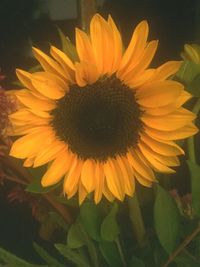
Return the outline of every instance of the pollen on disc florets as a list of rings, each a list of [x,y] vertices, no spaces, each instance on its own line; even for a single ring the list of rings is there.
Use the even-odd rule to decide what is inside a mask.
[[[68,92],[64,97],[57,101],[57,106],[52,112],[53,118],[51,123],[57,135],[62,141],[66,142],[70,150],[83,160],[92,159],[99,161],[105,161],[110,157],[115,157],[118,155],[125,155],[130,147],[134,147],[137,143],[139,139],[139,134],[142,129],[142,123],[140,119],[142,113],[135,97],[135,92],[114,76],[109,77],[103,77],[93,84],[89,84],[83,87],[79,87],[78,85],[71,85]]]

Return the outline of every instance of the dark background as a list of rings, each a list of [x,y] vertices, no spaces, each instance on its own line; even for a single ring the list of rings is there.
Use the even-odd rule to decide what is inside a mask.
[[[183,49],[185,43],[199,42],[200,38],[199,23],[200,5],[198,0],[112,0],[106,0],[103,4],[98,6],[98,12],[106,17],[110,13],[122,32],[124,43],[127,44],[131,36],[134,27],[143,19],[147,19],[150,26],[150,39],[154,38],[159,40],[159,49],[153,64],[159,64],[171,59],[180,59],[180,53]],[[45,10],[44,1],[48,8],[48,1],[36,0],[0,0],[0,67],[6,78],[2,85],[9,89],[11,82],[15,80],[15,68],[18,67],[28,69],[36,63],[32,57],[31,50],[32,45],[37,46],[46,51],[50,42],[59,47],[60,44],[56,26],[60,27],[64,33],[74,40],[74,27],[78,25],[79,20],[76,16],[60,20],[59,18],[52,20],[49,16],[48,10]],[[0,188],[0,197],[0,245],[28,260],[40,262],[39,258],[34,253],[31,246],[33,240],[42,242],[37,233],[39,225],[32,218],[31,211],[27,205],[14,204],[7,201],[5,189]]]

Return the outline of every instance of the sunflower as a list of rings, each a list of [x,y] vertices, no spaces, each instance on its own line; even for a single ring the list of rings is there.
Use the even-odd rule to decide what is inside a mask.
[[[110,202],[116,198],[123,201],[125,195],[132,196],[135,190],[135,181],[149,188],[156,180],[154,172],[174,173],[173,167],[179,165],[178,155],[185,153],[174,141],[188,137],[196,133],[197,129],[192,122],[196,116],[181,106],[191,97],[180,83],[167,79],[179,69],[181,62],[177,61],[170,61],[157,68],[148,68],[155,54],[158,44],[156,40],[148,42],[148,25],[146,21],[142,21],[135,29],[127,49],[123,51],[121,36],[110,15],[107,21],[97,14],[91,19],[89,35],[79,29],[76,29],[76,49],[79,60],[74,62],[69,56],[52,45],[50,51],[51,57],[45,54],[37,48],[33,48],[34,55],[44,69],[43,71],[32,73],[17,69],[17,76],[25,88],[14,92],[19,101],[18,111],[9,116],[13,126],[14,135],[22,136],[13,143],[10,154],[16,158],[25,159],[24,166],[31,166],[36,167],[49,163],[48,168],[41,180],[42,187],[50,186],[59,182],[63,179],[63,192],[69,199],[77,193],[81,204],[88,194],[93,192],[95,204],[99,202],[104,195]]]

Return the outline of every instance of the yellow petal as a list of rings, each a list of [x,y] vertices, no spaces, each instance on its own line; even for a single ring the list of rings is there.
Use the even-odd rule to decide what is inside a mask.
[[[16,74],[21,83],[31,90],[35,91],[35,89],[32,84],[31,79],[31,74],[28,72],[18,69],[16,69]]]
[[[79,55],[80,61],[88,62],[90,64],[95,65],[95,61],[93,52],[91,43],[89,38],[87,34],[81,30],[77,28],[76,29],[76,46],[78,54]]]
[[[152,187],[152,182],[146,179],[140,174],[136,171],[135,170],[134,175],[135,177],[138,182],[142,185],[146,187]]]
[[[111,73],[115,72],[118,68],[122,57],[122,42],[121,35],[114,22],[111,16],[109,15],[108,19],[108,23],[112,31],[113,35],[113,52],[114,54],[112,67],[110,73]]]
[[[36,157],[30,157],[26,159],[23,164],[24,167],[31,167],[33,165],[35,158]]]
[[[108,23],[98,14],[96,14],[92,19],[90,25],[90,33],[92,46],[95,60],[97,68],[100,74],[103,74],[112,72],[112,67],[114,58],[113,43],[113,38],[111,29]]]
[[[38,152],[42,150],[42,148],[52,142],[53,135],[51,130],[49,130],[49,127],[42,127],[38,130],[39,129],[36,130],[32,133],[30,133],[16,140],[13,144],[11,148],[10,155],[16,157],[16,158],[20,158],[22,159],[28,157],[32,155],[36,152]]]
[[[83,162],[77,158],[74,158],[69,170],[69,173],[67,173],[64,180],[63,189],[65,193],[66,193],[68,198],[71,198],[77,191],[78,190],[81,173]]]
[[[193,113],[183,108],[179,108],[178,110],[170,114],[163,116],[153,116],[145,114],[143,115],[141,119],[145,124],[151,128],[164,131],[171,131],[176,130],[183,127],[189,123],[196,118],[196,115]]]
[[[152,60],[154,56],[157,49],[158,43],[159,42],[155,40],[150,42],[149,43],[143,53],[139,62],[134,66],[130,66],[122,75],[118,76],[127,83],[131,83],[131,81],[141,73],[148,67]]]
[[[40,116],[44,114],[39,114],[39,110],[36,115],[31,111],[27,109],[20,109],[20,110],[10,115],[9,114],[9,119],[14,126],[22,126],[20,127],[29,126],[33,127],[38,126],[44,126],[49,124],[50,116],[50,114],[49,113],[47,117],[42,116],[44,117]]]
[[[53,46],[51,46],[50,51],[51,55],[59,62],[63,69],[65,74],[65,79],[71,83],[74,83],[74,72],[75,68],[74,64],[71,60],[65,53]]]
[[[82,87],[88,84],[92,84],[96,82],[99,77],[99,75],[96,66],[95,66],[83,61],[79,63],[77,62],[75,65],[76,71],[75,78],[76,76],[76,81],[79,86]]]
[[[33,132],[35,129],[36,128],[31,125],[24,125],[24,124],[20,126],[21,125],[17,125],[13,124],[13,126],[10,132],[9,131],[9,136],[25,135],[26,134]],[[37,129],[37,126],[36,127]]]
[[[141,141],[139,147],[143,147],[143,150],[145,147],[145,150],[149,152],[152,156],[153,157],[158,161],[164,165],[169,166],[179,166],[180,164],[178,157],[174,156],[168,156],[162,155],[156,152],[151,148],[144,143],[142,142]]]
[[[132,196],[135,190],[135,182],[133,174],[133,170],[132,172],[130,165],[127,160],[127,159],[121,157],[117,157],[117,159],[116,159],[119,166],[120,172],[121,170],[122,180],[124,181],[125,189],[125,193],[130,196]]]
[[[108,188],[114,196],[118,199],[122,201],[124,198],[124,186],[120,180],[118,176],[118,174],[115,166],[112,160],[108,160],[103,166],[106,179],[108,187]]]
[[[54,60],[50,57],[48,56],[40,50],[34,47],[33,46],[33,51],[34,55],[36,58],[40,63],[45,71],[56,74],[64,78],[66,77],[66,74],[62,67]]]
[[[85,188],[81,182],[79,182],[78,194],[79,198],[79,205],[81,205],[87,196],[88,194],[87,190]]]
[[[183,105],[186,101],[192,97],[188,92],[184,91],[182,91],[179,97],[172,103],[171,103],[168,105],[156,108],[149,108],[145,107],[145,113],[148,114],[156,116],[159,116],[166,115],[173,112]]]
[[[31,93],[31,92],[25,89],[23,90],[18,90],[15,94],[21,103],[22,103],[27,107],[33,109],[37,109],[47,111],[51,110],[55,108],[55,103],[53,101],[41,99],[38,98],[32,94]]]
[[[89,193],[93,191],[94,189],[95,170],[95,162],[91,161],[93,160],[87,159],[83,164],[83,165],[81,173],[81,180],[83,185],[87,191]]]
[[[106,181],[104,184],[103,190],[103,194],[109,202],[113,202],[115,198],[113,194],[112,194],[108,188]]]
[[[131,88],[136,89],[136,88],[141,86],[150,81],[152,81],[152,77],[154,76],[155,69],[149,69],[147,70],[146,70],[142,73],[138,75],[137,75],[129,81],[126,81],[126,84]]]
[[[136,91],[136,96],[138,99],[138,103],[142,106],[150,108],[159,107],[167,105],[175,101],[177,97],[179,97],[183,90],[183,85],[179,83],[174,81],[166,80],[167,81],[163,81],[153,82],[149,84],[143,86],[137,90]]]
[[[159,141],[152,138],[146,134],[142,134],[141,137],[141,139],[146,145],[159,154],[167,156],[174,156],[184,154],[184,152],[179,146],[172,142],[168,142],[168,144],[165,140],[165,142]]]
[[[102,197],[102,193],[104,185],[104,181],[105,179],[102,165],[101,164],[97,162],[95,166],[95,185],[94,200],[97,205],[100,201]]]
[[[165,63],[158,68],[156,69],[153,79],[156,80],[164,80],[166,79],[177,72],[180,67],[182,63],[182,61],[169,61]]]
[[[146,179],[152,181],[156,180],[153,172],[149,166],[145,164],[144,163],[138,156],[135,152],[136,151],[132,151],[127,153],[127,158],[129,162],[134,169],[135,170]]]
[[[63,82],[59,77],[50,73],[44,72],[38,72],[33,74],[32,75],[31,80],[33,85],[35,89],[36,90],[43,95],[51,99],[58,99],[62,98],[65,94],[65,90],[66,92],[68,88],[68,85]]]
[[[174,173],[176,172],[172,169],[163,164],[157,160],[154,156],[154,154],[149,151],[144,145],[140,143],[138,146],[139,146],[141,152],[140,154],[138,150],[137,153],[142,159],[142,157],[145,158],[154,169],[155,170],[159,172],[168,173]]]
[[[72,70],[76,69],[75,68],[73,62],[71,60],[65,53],[53,46],[51,46],[50,52],[53,57],[64,67],[66,66],[70,68]]]
[[[125,71],[129,70],[136,64],[137,64],[138,60],[143,52],[146,45],[149,29],[147,21],[141,21],[137,26],[134,31],[130,42],[122,58],[121,65],[120,63],[118,75],[122,75],[124,70]]]
[[[72,157],[71,154],[65,151],[61,153],[60,153],[58,157],[52,162],[47,171],[42,178],[41,183],[43,187],[50,186],[55,184],[59,182],[68,171],[70,167],[72,161]]]
[[[197,127],[192,123],[190,123],[176,130],[170,131],[161,131],[147,127],[146,127],[145,131],[148,135],[154,137],[152,138],[157,138],[163,140],[178,140],[186,138],[195,134],[199,131]]]
[[[34,163],[34,167],[38,167],[47,163],[53,160],[58,157],[60,153],[64,152],[65,149],[66,151],[66,147],[67,147],[65,143],[57,140],[54,140],[53,142],[46,147],[36,155]]]

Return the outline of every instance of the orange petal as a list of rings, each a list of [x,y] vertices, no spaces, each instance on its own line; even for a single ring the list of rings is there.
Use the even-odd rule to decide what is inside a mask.
[[[121,182],[118,176],[116,168],[112,160],[108,160],[103,166],[106,179],[108,187],[108,188],[111,192],[117,199],[122,200],[124,199],[124,186]]]
[[[57,76],[53,74],[45,72],[39,72],[32,74],[31,80],[34,87],[38,92],[47,97],[54,100],[54,99],[58,99],[62,98],[65,94],[66,90],[68,89],[68,85],[63,82],[65,81],[62,80]]]
[[[182,61],[169,61],[165,63],[158,68],[156,69],[153,79],[156,80],[164,80],[166,79],[177,72],[179,69],[182,63]]]
[[[31,79],[31,74],[28,72],[24,71],[20,69],[16,69],[16,74],[18,78],[21,82],[24,85],[29,89],[35,91],[35,89],[32,84]]]
[[[77,192],[79,185],[81,173],[83,162],[77,158],[73,158],[73,162],[69,164],[71,165],[69,171],[70,172],[66,174],[64,182],[63,187],[64,192],[67,194],[68,198],[69,198],[73,197],[76,192]]]
[[[145,113],[148,114],[156,116],[159,116],[166,115],[173,112],[183,105],[186,101],[192,97],[188,92],[184,91],[182,91],[179,97],[175,99],[173,103],[171,103],[168,105],[156,108],[149,108],[145,107]]]
[[[34,167],[38,167],[47,163],[53,160],[58,157],[60,153],[64,152],[65,149],[66,151],[66,147],[67,147],[65,143],[57,140],[54,140],[53,142],[46,147],[41,150],[43,151],[41,151],[36,155],[34,163]]]
[[[120,75],[120,79],[124,80],[126,84],[127,83],[131,83],[133,79],[139,75],[141,73],[148,67],[152,60],[154,56],[157,49],[158,43],[159,42],[155,40],[150,42],[149,42],[142,55],[139,62],[134,66],[130,66],[123,74],[124,75]]]
[[[87,196],[88,194],[87,190],[85,188],[81,182],[79,182],[78,192],[79,200],[79,205],[81,205]]]
[[[159,161],[153,156],[155,155],[148,150],[150,149],[147,149],[144,145],[140,143],[138,146],[139,146],[141,152],[140,154],[138,150],[137,154],[142,158],[142,157],[145,158],[154,169],[155,170],[159,172],[170,173],[174,173],[176,172],[172,169],[168,167]]]
[[[167,81],[163,81],[153,82],[149,84],[143,86],[137,90],[136,91],[136,96],[138,99],[138,103],[142,106],[149,108],[152,108],[164,106],[170,104],[170,103],[175,101],[177,97],[179,97],[183,90],[183,85],[179,83],[174,81],[166,80]]]
[[[134,175],[137,181],[142,185],[146,187],[152,187],[152,182],[146,179],[140,174],[136,171],[134,171]]]
[[[98,204],[100,201],[102,197],[102,194],[104,186],[105,174],[104,176],[103,166],[99,163],[97,162],[95,166],[95,186],[94,199],[96,204]]]
[[[195,134],[199,131],[197,127],[192,123],[190,123],[176,130],[170,131],[161,131],[147,127],[146,126],[145,132],[150,136],[154,138],[157,138],[163,140],[177,140],[186,138]]]
[[[46,100],[38,98],[32,94],[29,90],[23,89],[25,90],[17,90],[19,91],[15,93],[16,96],[19,100],[22,103],[27,107],[33,109],[37,109],[47,111],[51,110],[55,108],[55,103],[47,99]]]
[[[87,159],[83,164],[82,170],[81,173],[81,181],[83,185],[87,191],[89,193],[93,191],[94,189],[95,172],[95,162],[91,161],[93,160]]]
[[[135,182],[133,172],[126,158],[119,157],[118,156],[116,160],[119,166],[120,171],[122,176],[122,181],[124,181],[125,189],[125,193],[130,196],[132,196],[135,190]]]
[[[115,72],[118,68],[122,57],[122,42],[121,35],[111,16],[109,15],[108,19],[108,23],[112,31],[113,35],[113,52],[114,54],[112,68],[110,73],[111,73]]]
[[[170,114],[163,116],[153,116],[145,114],[143,115],[141,119],[145,124],[151,128],[163,131],[171,131],[176,130],[183,127],[189,123],[196,118],[196,115],[193,113],[183,108],[179,108],[178,110]]]
[[[108,23],[98,14],[96,14],[92,19],[90,25],[90,33],[92,46],[95,60],[97,68],[100,74],[111,73],[112,71],[113,62],[114,58],[113,41],[113,37],[111,29]]]
[[[141,139],[146,145],[159,154],[167,156],[174,156],[184,154],[184,151],[177,145],[173,142],[162,142],[160,139],[159,141],[152,138],[146,134],[141,134]]]
[[[76,46],[78,54],[79,55],[80,61],[88,62],[90,64],[95,65],[95,61],[93,52],[91,43],[89,38],[87,34],[81,30],[77,28],[76,29]]]
[[[77,62],[75,65],[76,71],[75,78],[76,76],[76,81],[79,86],[82,87],[88,84],[92,84],[98,80],[99,76],[96,66],[95,66],[83,61],[79,63]]]
[[[58,157],[52,162],[47,171],[42,178],[41,183],[44,187],[53,185],[59,182],[68,171],[70,167],[72,161],[72,157],[68,152],[64,151],[65,152],[60,153]]]
[[[148,165],[144,164],[144,162],[139,158],[135,152],[136,151],[132,151],[127,153],[127,158],[129,162],[134,169],[135,170],[142,176],[146,179],[152,181],[156,180],[155,179],[154,174],[150,167]]]
[[[53,138],[54,140],[53,134],[49,127],[40,127],[42,128],[37,127],[40,129],[35,130],[35,131],[24,136],[16,140],[13,144],[11,148],[10,155],[14,157],[23,159],[27,157],[32,156],[36,151],[37,153],[40,151],[45,147],[52,142]]]
[[[51,46],[50,51],[51,54],[62,67],[64,71],[65,75],[64,78],[71,83],[74,83],[74,72],[75,68],[74,64],[71,60],[65,53],[53,46]]]
[[[129,70],[138,62],[138,58],[140,58],[142,53],[143,53],[144,49],[146,46],[147,39],[149,31],[149,29],[147,21],[141,21],[137,26],[134,31],[130,42],[122,58],[122,59],[121,63],[119,67],[118,76],[123,75],[123,72]]]
[[[66,76],[65,72],[61,66],[54,60],[50,57],[48,56],[40,50],[34,47],[33,46],[33,51],[34,55],[36,58],[38,60],[45,71],[56,74],[61,77],[66,78]]]

